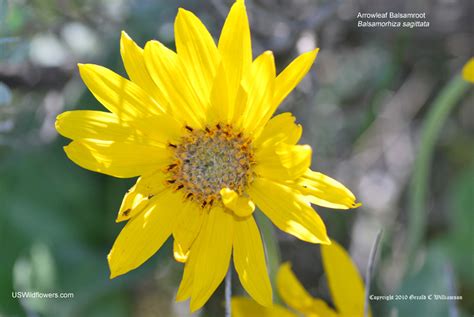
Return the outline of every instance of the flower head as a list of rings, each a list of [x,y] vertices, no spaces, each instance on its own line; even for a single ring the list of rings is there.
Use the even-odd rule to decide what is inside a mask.
[[[249,27],[244,1],[237,1],[230,10],[217,45],[201,21],[189,11],[180,8],[175,21],[176,53],[157,41],[148,41],[143,50],[123,31],[120,45],[122,57],[129,80],[103,67],[89,64],[79,66],[81,77],[91,92],[110,112],[90,111],[69,111],[57,117],[56,127],[60,134],[74,140],[64,148],[67,156],[83,168],[117,177],[139,177],[136,183],[125,195],[116,222],[127,221],[109,253],[108,258],[112,278],[135,269],[157,252],[169,237],[173,235],[175,260],[186,263],[183,277],[177,296],[178,301],[191,298],[191,311],[200,308],[209,298],[224,278],[232,255],[241,282],[250,295],[262,305],[272,305],[272,292],[267,272],[262,241],[253,214],[256,205],[282,230],[300,239],[313,243],[330,243],[322,220],[311,207],[310,203],[333,208],[346,209],[356,207],[354,195],[340,183],[322,174],[310,170],[311,147],[297,144],[303,131],[291,114],[285,113],[272,117],[277,107],[306,74],[316,58],[317,50],[302,54],[276,77],[273,53],[265,52],[253,60]]]
[[[347,253],[338,243],[333,240],[331,245],[321,245],[323,263],[332,299],[336,309],[331,308],[322,300],[311,296],[304,288],[294,274],[289,263],[285,263],[281,265],[277,275],[277,283],[278,291],[281,297],[286,304],[296,311],[307,317],[364,317],[365,292],[363,281],[356,267]],[[238,317],[258,316],[267,317],[298,317],[293,312],[279,305],[275,305],[272,307],[264,307],[249,299],[241,297],[234,297],[232,300],[233,316]],[[369,310],[369,316],[372,316]]]

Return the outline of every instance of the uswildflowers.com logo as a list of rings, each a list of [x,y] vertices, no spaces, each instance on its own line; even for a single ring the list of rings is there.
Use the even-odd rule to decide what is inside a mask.
[[[60,292],[61,293],[55,292],[46,292],[48,293],[35,291],[34,292],[30,291],[18,291],[16,292],[12,292],[12,298],[16,298],[20,299],[29,298],[34,299],[38,298],[39,299],[70,299],[74,298],[74,293]]]

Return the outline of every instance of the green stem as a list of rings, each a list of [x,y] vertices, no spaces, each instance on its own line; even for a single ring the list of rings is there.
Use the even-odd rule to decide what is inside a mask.
[[[458,73],[443,89],[433,103],[422,128],[418,153],[415,159],[412,181],[410,185],[409,200],[408,229],[408,237],[407,246],[408,254],[407,261],[414,259],[426,230],[426,218],[428,211],[426,207],[427,193],[429,182],[429,176],[431,168],[431,159],[439,132],[450,113],[470,86],[468,82],[464,81]]]
[[[229,268],[225,278],[225,317],[231,317],[232,315],[231,301],[232,293],[232,268],[230,265]]]

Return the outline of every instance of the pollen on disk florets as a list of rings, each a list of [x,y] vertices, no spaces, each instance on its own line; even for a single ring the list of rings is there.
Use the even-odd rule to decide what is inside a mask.
[[[169,144],[175,153],[175,161],[167,167],[169,177],[168,183],[178,190],[184,190],[186,198],[196,201],[203,207],[211,205],[219,200],[221,188],[229,188],[241,195],[252,177],[253,153],[250,139],[245,137],[239,132],[235,132],[230,125],[218,125],[211,127],[207,127],[203,130],[197,130],[187,126],[188,133],[183,138],[181,144]]]

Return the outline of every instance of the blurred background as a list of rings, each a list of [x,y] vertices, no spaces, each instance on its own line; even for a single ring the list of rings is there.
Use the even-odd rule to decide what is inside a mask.
[[[341,181],[354,192],[364,206],[352,211],[335,211],[317,208],[326,223],[330,236],[349,249],[362,275],[366,276],[369,254],[379,230],[383,231],[371,279],[371,294],[461,295],[462,301],[374,301],[370,303],[375,316],[418,316],[422,317],[471,316],[474,312],[474,98],[473,89],[459,79],[459,71],[473,53],[473,2],[457,0],[379,1],[371,0],[247,0],[255,56],[268,49],[274,52],[279,71],[300,53],[319,47],[320,53],[310,73],[278,110],[292,111],[304,128],[302,143],[310,144],[314,150],[313,168]],[[183,266],[173,261],[170,242],[142,267],[120,278],[109,280],[106,256],[122,225],[114,222],[124,192],[133,184],[133,180],[116,179],[81,169],[66,158],[62,148],[68,141],[58,135],[54,128],[55,116],[64,111],[74,109],[103,109],[85,88],[78,75],[76,63],[98,63],[124,75],[119,52],[120,31],[125,30],[140,46],[150,39],[158,39],[174,49],[173,22],[179,6],[196,12],[217,39],[232,1],[217,0],[195,1],[125,0],[0,0],[0,316],[189,316],[188,303],[174,303]],[[275,274],[280,261],[290,261],[296,274],[311,294],[331,303],[318,246],[302,242],[278,231],[263,217],[257,215],[265,240],[271,275]],[[423,12],[430,23],[429,28],[357,28],[357,12]],[[11,293],[18,291],[63,292],[74,293],[74,299],[17,299]],[[224,316],[222,285],[198,316]],[[234,273],[233,293],[244,294]]]

